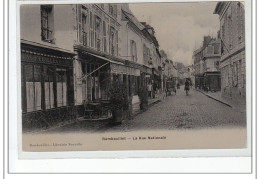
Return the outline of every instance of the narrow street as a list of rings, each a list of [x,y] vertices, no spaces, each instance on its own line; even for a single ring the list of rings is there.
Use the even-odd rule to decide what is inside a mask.
[[[200,92],[193,89],[190,90],[189,96],[186,96],[182,85],[181,89],[177,90],[177,94],[166,97],[164,100],[150,107],[147,111],[143,112],[135,117],[134,119],[125,121],[120,125],[115,126],[110,124],[109,121],[80,121],[76,123],[54,129],[46,131],[47,132],[119,132],[129,132],[141,130],[163,130],[186,129],[197,129],[229,127],[246,127],[246,113],[242,111],[239,111],[214,100],[214,99],[209,98]]]

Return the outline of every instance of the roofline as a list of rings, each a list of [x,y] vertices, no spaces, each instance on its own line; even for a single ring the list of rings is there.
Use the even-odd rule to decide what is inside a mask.
[[[220,8],[219,10],[221,3],[224,3],[222,2],[218,2],[214,10],[213,14],[219,14],[219,13]]]

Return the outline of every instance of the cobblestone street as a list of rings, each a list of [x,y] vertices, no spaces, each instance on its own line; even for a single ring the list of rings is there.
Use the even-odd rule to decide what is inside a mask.
[[[193,89],[190,92],[189,96],[186,96],[182,86],[181,89],[178,90],[176,95],[172,95],[167,97],[162,101],[150,107],[147,111],[143,112],[135,117],[134,119],[125,121],[120,125],[115,126],[109,123],[109,121],[82,121],[72,124],[61,127],[54,129],[48,131],[50,132],[119,132],[130,132],[140,130],[159,130],[188,129],[202,129],[216,127],[246,127],[246,115],[245,110],[239,111],[217,101],[216,101]]]

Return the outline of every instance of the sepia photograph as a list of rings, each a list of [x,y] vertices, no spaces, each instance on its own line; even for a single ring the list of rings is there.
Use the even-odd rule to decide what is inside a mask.
[[[251,123],[247,114],[251,113],[251,109],[247,108],[251,98],[247,88],[251,79],[246,70],[248,63],[246,56],[246,26],[245,9],[246,3],[242,1],[219,1],[120,3],[58,4],[54,0],[53,4],[22,4],[18,5],[19,13],[19,32],[20,88],[20,118],[18,122],[21,130],[21,152],[86,151],[156,150],[219,149],[243,149],[248,148],[248,136]]]

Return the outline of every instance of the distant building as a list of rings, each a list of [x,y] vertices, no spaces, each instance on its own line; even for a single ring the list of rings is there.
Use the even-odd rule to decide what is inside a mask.
[[[217,40],[209,36],[204,36],[203,45],[203,46],[198,49],[194,51],[193,55],[194,65],[195,85],[195,87],[201,89],[205,89],[207,88],[208,90],[217,91],[221,89],[220,80],[219,62],[221,54],[220,53],[221,49],[221,45],[220,40]]]
[[[232,99],[242,101],[240,102],[245,102],[246,98],[246,74],[245,51],[245,18],[244,5],[240,2],[232,2],[218,2],[214,11],[214,14],[218,14],[220,21],[220,35],[222,46],[220,65],[221,75],[221,80],[222,94],[225,96],[231,97]]]
[[[192,85],[195,85],[195,74],[194,65],[193,64],[187,67],[188,69],[188,75],[191,81]]]
[[[132,105],[139,105],[138,91],[140,87],[147,86],[148,83],[151,83],[158,88],[161,89],[161,67],[161,59],[159,51],[159,44],[155,36],[155,32],[153,28],[144,22],[139,22],[137,18],[133,14],[129,8],[129,4],[120,4],[121,8],[121,25],[119,33],[120,34],[119,39],[120,39],[119,44],[120,51],[119,52],[120,57],[127,59],[126,62],[127,69],[129,69],[130,73],[126,75],[126,79],[130,82],[128,93],[132,100]]]
[[[221,45],[220,40],[211,40],[207,45],[203,51],[203,62],[204,80],[204,86],[207,87],[208,90],[213,91],[217,91],[221,90],[221,82],[220,73],[219,64],[221,53]]]

